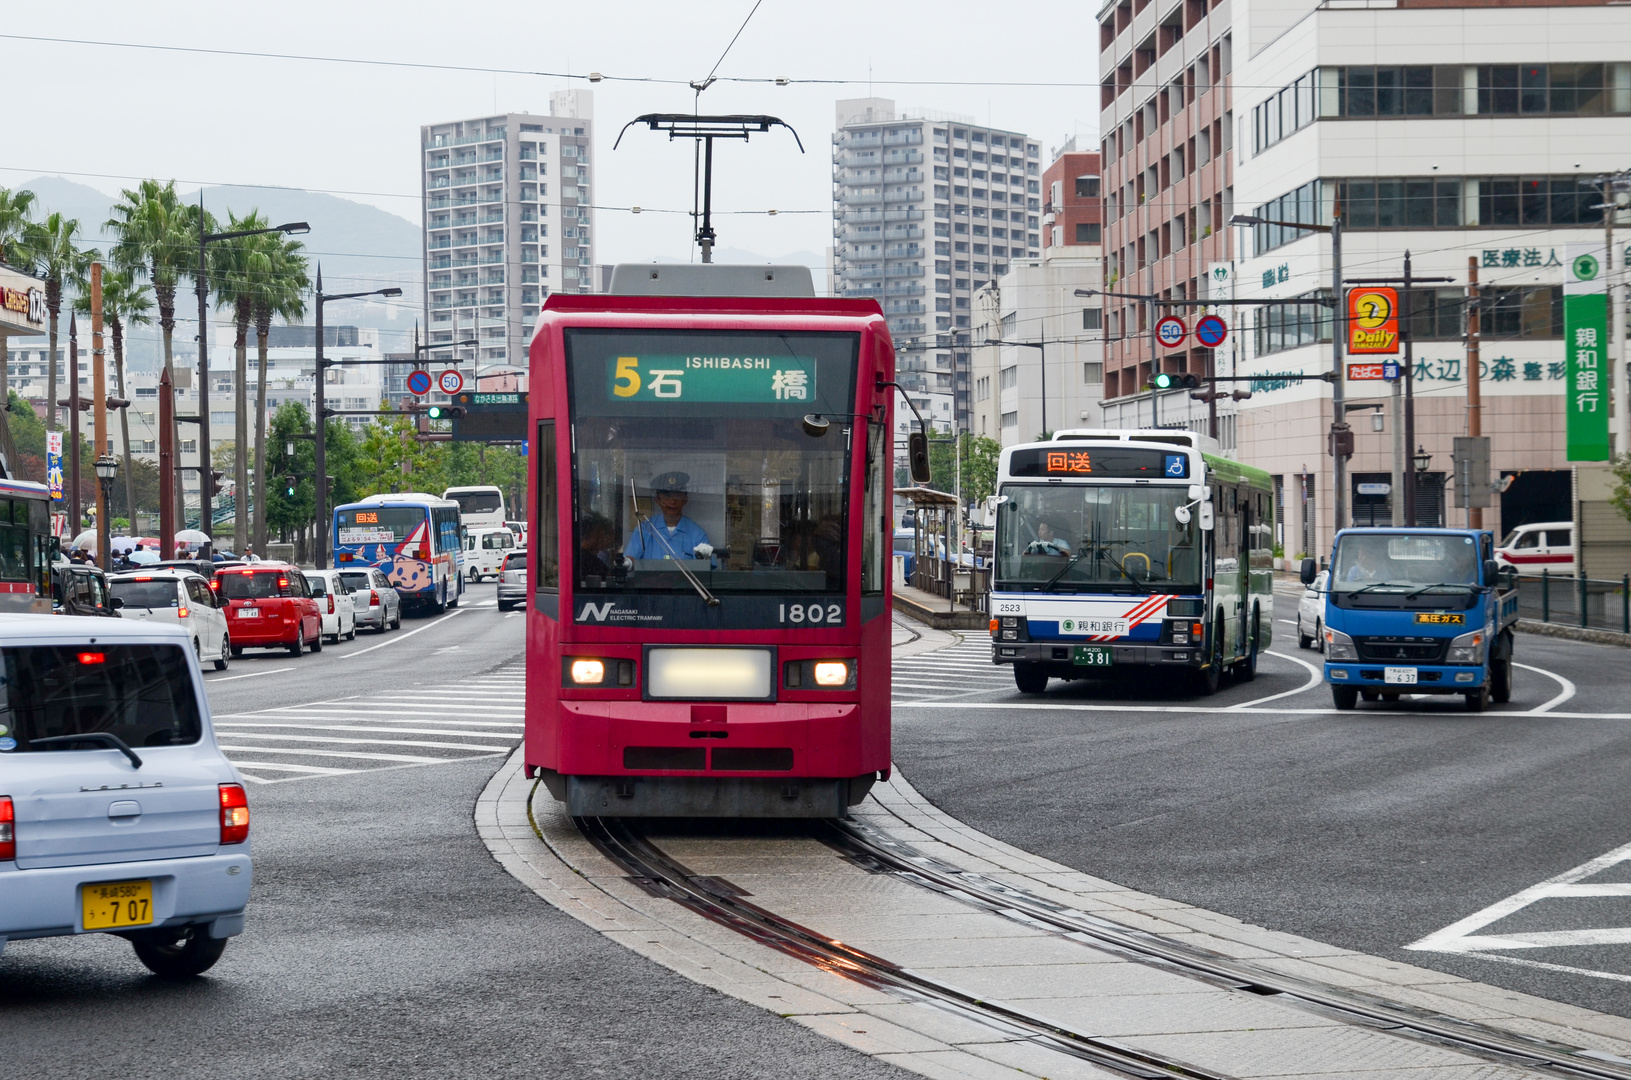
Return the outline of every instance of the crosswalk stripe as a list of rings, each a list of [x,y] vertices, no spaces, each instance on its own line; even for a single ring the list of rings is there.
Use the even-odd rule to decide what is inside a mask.
[[[353,725],[321,725],[267,722],[248,722],[234,721],[215,725],[219,728],[235,730],[245,728],[295,728],[303,730],[348,731],[362,733],[392,733],[460,735],[500,738],[520,733],[516,731],[487,730],[500,728],[523,729],[525,724],[518,722],[461,722],[460,726],[474,729],[466,731],[450,731],[439,728],[421,728],[394,726],[372,727]]]
[[[345,775],[355,773],[363,770],[315,766],[286,763],[233,762],[241,771],[246,768],[295,772],[303,774],[320,775]]]
[[[320,743],[416,747],[427,748],[505,752],[513,748],[509,745],[496,746],[462,743],[436,742],[420,740],[365,739],[299,735],[292,735],[283,733],[265,734],[238,731],[233,733],[235,738],[255,738],[289,740]]]
[[[432,764],[453,760],[448,758],[345,751],[335,751],[316,749],[283,747],[227,746],[223,744],[220,749],[233,752],[277,753],[365,760],[393,761],[420,764]]]

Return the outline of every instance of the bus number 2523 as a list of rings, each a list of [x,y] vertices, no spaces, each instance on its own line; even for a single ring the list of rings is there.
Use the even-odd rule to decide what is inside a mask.
[[[806,604],[778,604],[778,614],[779,622],[785,624],[829,624],[838,625],[843,623],[843,606],[837,603],[825,605],[817,603]]]

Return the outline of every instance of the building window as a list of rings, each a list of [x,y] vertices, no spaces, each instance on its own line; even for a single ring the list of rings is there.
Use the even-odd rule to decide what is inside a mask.
[[[1016,411],[1002,413],[1000,419],[1001,428],[1018,428],[1018,415]]]
[[[1083,384],[1097,384],[1103,382],[1103,363],[1095,361],[1083,362]]]
[[[1082,308],[1082,329],[1087,330],[1102,330],[1102,308]]]
[[[1075,194],[1077,198],[1098,198],[1100,194],[1100,176],[1078,176],[1075,182]]]
[[[1012,389],[1017,387],[1017,366],[1009,366],[1011,367],[1002,368],[999,373],[999,388],[1003,390]]]
[[[1077,223],[1075,227],[1075,244],[1097,244],[1101,242],[1101,225],[1097,223]]]

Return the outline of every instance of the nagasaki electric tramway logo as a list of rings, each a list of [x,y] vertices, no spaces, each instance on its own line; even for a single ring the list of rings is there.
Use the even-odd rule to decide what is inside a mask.
[[[595,603],[586,601],[577,617],[577,622],[603,622],[620,621],[661,622],[663,617],[659,615],[644,615],[632,608],[617,608],[614,602]]]

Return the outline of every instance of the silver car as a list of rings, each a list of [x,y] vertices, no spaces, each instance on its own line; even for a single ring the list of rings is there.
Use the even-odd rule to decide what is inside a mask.
[[[248,805],[242,778],[216,745],[200,668],[189,634],[176,625],[157,622],[0,614],[0,654],[7,676],[0,690],[6,709],[0,713],[0,951],[9,940],[111,932],[128,939],[141,962],[164,979],[189,979],[214,965],[229,938],[242,932],[252,876]]]
[[[497,592],[497,607],[499,611],[506,611],[525,603],[527,579],[527,553],[524,548],[508,554],[502,563],[498,577]]]
[[[368,627],[381,632],[401,626],[401,596],[382,571],[372,566],[360,568],[341,568],[336,571],[339,576],[352,591],[354,626],[358,628]]]
[[[1324,652],[1323,629],[1323,614],[1330,571],[1320,571],[1310,585],[1306,587],[1299,601],[1297,612],[1297,633],[1299,648],[1312,648]]]

